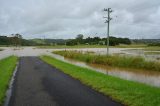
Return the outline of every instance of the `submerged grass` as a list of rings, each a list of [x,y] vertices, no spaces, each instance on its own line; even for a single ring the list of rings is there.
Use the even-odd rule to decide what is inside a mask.
[[[59,69],[65,73],[71,76],[76,79],[80,80],[82,83],[87,85],[99,92],[103,93],[105,95],[109,96],[115,100],[122,103],[122,104],[130,106],[160,106],[160,88],[153,87],[143,84],[131,81],[125,80],[111,76],[107,75],[85,68],[84,68],[67,63],[61,61],[56,59],[49,56],[41,56],[40,58],[44,61],[53,66]]]
[[[81,61],[89,63],[98,64],[104,65],[117,67],[124,68],[141,69],[151,71],[151,70],[154,71],[160,71],[160,64],[159,62],[147,61],[143,58],[141,57],[124,56],[119,56],[115,55],[113,56],[109,55],[111,56],[103,55],[98,55],[85,53],[78,51],[54,51],[53,53],[61,55],[65,57]]]
[[[16,65],[18,58],[14,56],[9,56],[11,57],[8,57],[4,59],[0,60],[0,106],[1,106],[4,101],[6,91],[8,87],[9,82],[12,75],[14,69]]]
[[[148,51],[150,52],[147,51],[145,52],[144,53],[144,54],[149,55],[160,55],[160,52],[156,52]]]
[[[160,46],[148,46],[143,49],[146,51],[160,51]]]
[[[70,46],[64,45],[60,45],[46,46],[35,46],[38,48],[45,49],[49,49],[49,48],[53,49],[54,48],[59,48],[57,49],[62,48],[105,48],[108,46],[104,45],[87,45],[81,44],[79,45]],[[148,46],[144,44],[132,44],[130,45],[122,45],[110,46],[110,48],[143,48]]]
[[[44,49],[51,49],[56,48],[54,49],[67,48],[106,48],[106,45],[78,45],[70,46],[60,45],[56,45],[54,46],[36,46],[37,48]]]

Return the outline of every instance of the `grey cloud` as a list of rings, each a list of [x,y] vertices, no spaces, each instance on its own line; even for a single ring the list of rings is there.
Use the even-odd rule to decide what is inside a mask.
[[[95,33],[99,33],[97,35],[101,37],[105,37],[106,33],[106,25],[102,17],[106,14],[102,11],[104,7],[105,8],[110,7],[115,11],[112,14],[113,19],[111,23],[111,35],[119,37],[124,37],[137,38],[141,37],[146,38],[159,38],[160,34],[160,30],[158,28],[160,25],[159,17],[160,19],[160,1],[158,0],[99,0],[78,0],[80,1],[74,0],[0,0],[0,34],[4,34],[19,33],[23,34],[25,38],[33,38],[40,37],[44,35],[49,38],[74,38],[77,34],[82,33],[86,35],[85,37],[90,36],[95,36]]]

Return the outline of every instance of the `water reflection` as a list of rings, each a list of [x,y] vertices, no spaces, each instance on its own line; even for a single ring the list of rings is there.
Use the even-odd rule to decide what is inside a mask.
[[[51,56],[52,56],[63,61],[79,66],[94,70],[102,73],[118,77],[123,79],[135,81],[143,83],[154,86],[159,87],[160,87],[160,72],[151,71],[151,72],[139,70],[133,70],[135,71],[128,69],[128,70],[116,68],[113,68],[100,65],[92,64],[85,64],[87,63],[77,61],[70,59],[65,58],[61,56],[55,54],[51,54]]]
[[[147,60],[152,61],[156,61],[160,62],[160,51],[148,50],[147,51],[143,49],[125,49],[120,51],[126,52],[125,53],[130,55],[133,56],[141,56],[145,58]]]
[[[66,62],[77,65],[83,67],[91,69],[102,73],[118,77],[123,79],[135,81],[144,83],[150,85],[160,87],[160,72],[156,72],[150,71],[152,72],[147,71],[143,71],[139,70],[135,71],[129,69],[125,70],[125,69],[114,68],[106,67],[98,65],[92,64],[88,64],[81,62],[76,61],[68,59],[65,59],[64,57],[50,53],[54,50],[61,50],[59,49],[34,49],[34,47],[24,47],[21,49],[15,49],[12,47],[8,48],[4,48],[0,47],[5,50],[1,51],[0,52],[0,59],[4,58],[11,55],[15,55],[20,57],[23,56],[39,56],[45,54],[45,55],[49,55]],[[91,48],[87,49],[87,48],[85,49],[77,49],[76,50],[93,51],[98,51],[98,53],[106,53],[104,48],[98,49]],[[112,48],[110,53],[121,53],[120,51],[124,49],[125,48],[121,49]],[[67,49],[68,50],[74,50],[76,49]],[[65,49],[60,49],[63,50]]]

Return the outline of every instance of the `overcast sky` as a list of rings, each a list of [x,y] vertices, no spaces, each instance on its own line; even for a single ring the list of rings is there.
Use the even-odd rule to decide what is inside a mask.
[[[120,37],[139,38],[155,38],[160,39],[160,0],[0,0],[0,35],[16,33],[22,34],[24,38],[42,38],[44,35],[47,38],[74,38],[78,34],[84,34],[85,37],[91,36],[92,37],[97,36],[104,37],[106,36],[107,26],[104,22],[103,16],[107,14],[101,10],[105,8],[111,7],[114,11],[111,15],[113,19],[111,22],[111,27],[110,31],[112,36]]]

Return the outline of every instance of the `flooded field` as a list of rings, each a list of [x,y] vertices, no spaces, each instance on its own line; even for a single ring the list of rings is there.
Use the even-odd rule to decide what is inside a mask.
[[[38,56],[42,54],[46,54],[53,51],[62,50],[75,50],[87,52],[93,52],[99,54],[105,54],[107,53],[107,49],[105,48],[93,48],[77,49],[38,49],[34,47],[23,47],[19,48],[11,47],[0,47],[0,49],[5,49],[2,51],[0,51],[0,58],[2,58],[6,57],[10,55],[25,56]],[[125,52],[123,50],[125,49],[121,48],[111,48],[110,51],[110,53],[120,53],[123,52],[121,53]]]
[[[73,64],[83,67],[91,69],[102,73],[118,77],[123,79],[135,81],[143,83],[154,86],[159,87],[160,87],[160,72],[152,72],[154,71],[148,72],[140,70],[129,71],[132,69],[129,69],[125,70],[127,69],[113,68],[109,67],[107,68],[101,65],[89,64],[85,64],[87,63],[77,61],[70,59],[65,58],[61,56],[54,54],[49,54],[52,56],[63,61]]]
[[[141,49],[128,49],[126,50],[122,50],[123,52],[132,56],[141,56],[145,58],[147,60],[156,61],[160,61],[160,51],[151,50],[153,51],[149,50],[151,51],[147,50]]]
[[[0,51],[0,59],[4,58],[11,55],[15,55],[20,57],[21,56],[38,56],[44,54],[46,54],[50,51],[50,52],[54,50],[49,50],[38,49],[34,49],[34,47],[24,47],[18,48],[12,47],[6,48],[8,47],[0,47],[4,49],[3,51]]]
[[[109,67],[107,68],[103,66],[92,64],[88,64],[81,62],[75,61],[68,59],[65,58],[61,56],[50,53],[54,50],[65,50],[63,49],[36,49],[33,47],[29,47],[15,48],[11,47],[9,48],[5,47],[1,47],[0,49],[5,49],[2,51],[0,51],[0,59],[4,58],[11,55],[22,56],[39,56],[44,54],[52,56],[63,61],[83,67],[84,67],[106,74],[118,77],[123,79],[135,81],[144,83],[150,85],[160,87],[160,72],[148,72],[140,70],[132,71],[130,71],[130,69],[125,70],[127,69],[111,68]],[[110,51],[110,53],[115,54],[128,55],[132,54],[133,55],[143,55],[140,53],[144,53],[144,51],[140,50],[141,49],[136,50],[125,48],[111,48]],[[83,49],[66,49],[69,50],[77,50],[87,52],[93,52],[99,54],[105,54],[107,50],[104,48],[88,48]],[[159,53],[156,57],[156,55],[153,55],[154,56],[157,58],[160,57]],[[144,58],[148,58],[146,59],[152,58],[152,55],[150,56]]]
[[[120,55],[124,56],[122,55],[135,56],[139,56],[143,57],[147,60],[152,61],[159,61],[160,63],[160,51],[152,50],[145,50],[141,48],[136,49],[138,48],[110,48],[109,51],[110,54],[115,55]],[[93,53],[100,55],[104,55],[107,54],[107,49],[105,48],[81,48],[79,49],[65,49],[68,50],[74,50]],[[53,49],[56,50],[61,50],[59,49]]]

